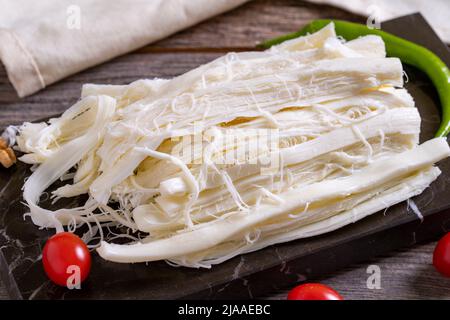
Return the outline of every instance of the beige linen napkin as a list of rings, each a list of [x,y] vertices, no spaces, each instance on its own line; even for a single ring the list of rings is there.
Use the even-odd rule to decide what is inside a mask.
[[[6,69],[9,78],[20,97],[29,95],[67,76],[165,37],[208,18],[233,8],[249,0],[0,0],[0,58]]]

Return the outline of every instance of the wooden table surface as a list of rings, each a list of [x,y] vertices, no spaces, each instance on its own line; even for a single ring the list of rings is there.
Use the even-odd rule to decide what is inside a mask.
[[[7,78],[4,68],[0,68],[0,107],[2,111],[0,118],[0,128],[10,125],[39,119],[62,112],[78,100],[82,83],[125,84],[141,78],[172,77],[180,74],[220,56],[229,51],[253,50],[255,44],[265,39],[297,30],[312,19],[321,18],[334,18],[363,22],[365,18],[328,6],[319,6],[296,0],[254,0],[241,7],[172,36],[166,39],[82,72],[59,82],[30,97],[19,99]],[[394,253],[388,257],[378,258],[360,265],[353,266],[319,280],[338,289],[346,299],[409,299],[450,298],[450,280],[439,276],[430,263],[434,244],[430,243]],[[372,264],[378,265],[381,270],[381,289],[368,289],[366,285],[367,277],[366,268]],[[285,297],[286,291],[274,293],[264,298],[279,299]],[[0,298],[7,298],[4,288],[0,283]]]

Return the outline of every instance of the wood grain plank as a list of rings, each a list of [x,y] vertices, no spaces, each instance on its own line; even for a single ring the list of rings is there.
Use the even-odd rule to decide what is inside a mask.
[[[145,48],[144,50],[157,50],[163,48],[222,48],[251,47],[264,40],[286,33],[296,31],[313,19],[322,18],[332,18],[360,22],[364,22],[365,18],[331,6],[310,4],[304,1],[292,0],[254,0],[240,7],[195,26]]]
[[[342,294],[344,299],[353,300],[376,300],[385,299],[389,300],[400,299],[418,299],[422,300],[427,299],[450,299],[450,279],[444,277],[437,272],[432,265],[432,255],[436,242],[419,245],[408,249],[397,251],[388,256],[376,258],[361,264],[351,266],[333,274],[316,280],[322,283],[330,286]],[[381,289],[368,289],[366,283],[369,276],[366,269],[370,265],[376,265],[380,267],[381,275]],[[270,299],[285,299],[287,295],[288,290],[282,290],[278,292],[274,292],[263,298]]]

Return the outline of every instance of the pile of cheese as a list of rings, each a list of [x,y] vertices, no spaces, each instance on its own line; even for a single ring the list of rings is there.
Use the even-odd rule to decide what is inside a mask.
[[[413,100],[403,87],[403,68],[398,58],[386,58],[383,40],[375,35],[346,42],[336,36],[332,23],[316,33],[288,41],[263,52],[230,53],[173,79],[140,80],[124,86],[87,84],[83,87],[81,99],[61,116],[46,123],[25,123],[20,127],[17,142],[18,148],[25,153],[20,160],[34,165],[34,171],[24,185],[24,198],[30,210],[28,214],[37,226],[73,230],[85,224],[90,228],[84,240],[102,239],[97,250],[101,257],[116,262],[139,262],[165,260],[172,264],[194,267],[209,267],[238,255],[279,243],[329,232],[421,193],[441,173],[434,163],[450,155],[446,139],[434,139],[419,145],[420,117]],[[55,200],[87,194],[89,198],[83,206],[52,211],[38,206],[40,195],[58,179],[70,181],[52,192]],[[104,233],[112,227],[118,227],[114,238],[130,238],[130,243],[118,244]],[[250,142],[263,138],[266,133],[271,136],[270,145]],[[248,149],[243,157],[236,157],[237,150],[244,145]]]

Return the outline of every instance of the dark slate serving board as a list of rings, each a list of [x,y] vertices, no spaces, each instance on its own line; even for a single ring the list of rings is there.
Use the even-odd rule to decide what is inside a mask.
[[[384,213],[378,213],[358,222],[331,233],[275,246],[232,259],[209,270],[204,269],[174,268],[163,262],[144,264],[118,264],[105,261],[93,253],[93,265],[90,277],[82,286],[82,290],[70,290],[58,287],[48,281],[43,271],[39,257],[43,243],[54,232],[50,230],[38,230],[29,220],[22,217],[26,209],[22,202],[21,188],[24,180],[29,174],[29,167],[20,163],[9,170],[0,169],[0,274],[11,298],[26,299],[90,299],[172,299],[195,298],[251,298],[308,279],[323,275],[351,263],[355,263],[400,247],[408,246],[420,241],[436,238],[450,229],[450,159],[438,164],[443,173],[424,193],[414,199],[425,218],[423,222],[419,221],[416,215],[409,211],[405,202],[391,207]],[[410,67],[404,66],[410,80],[406,86],[415,99],[423,120],[421,141],[431,138],[439,123],[439,102],[437,94],[425,74]],[[431,49],[450,66],[450,54],[447,47],[438,38],[420,14],[415,14],[382,23],[382,29],[419,43]],[[76,204],[80,199],[57,203],[57,207]],[[43,207],[49,206],[48,201],[43,201]]]

